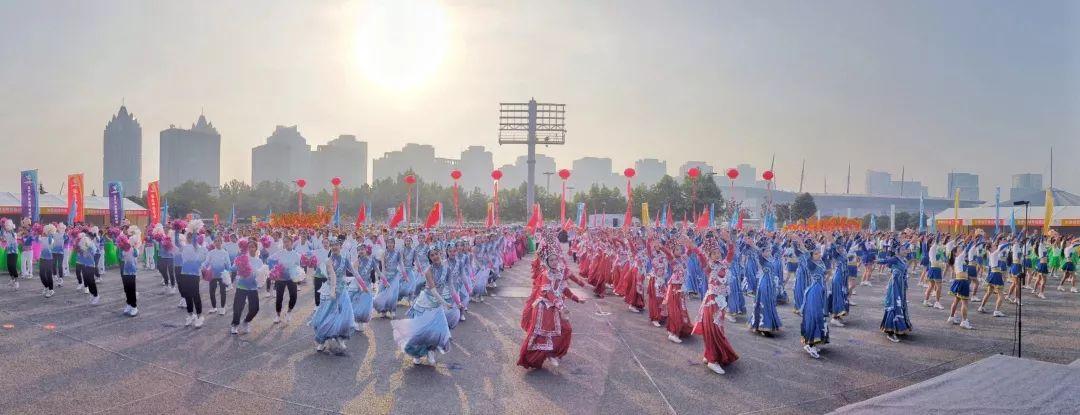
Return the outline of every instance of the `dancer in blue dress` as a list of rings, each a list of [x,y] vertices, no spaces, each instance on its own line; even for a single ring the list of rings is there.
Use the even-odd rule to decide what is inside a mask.
[[[834,267],[832,279],[830,283],[830,290],[828,294],[827,307],[828,313],[831,317],[830,324],[840,327],[844,327],[841,319],[848,314],[849,310],[848,296],[849,282],[850,275],[847,273],[849,269],[846,260],[846,255],[841,255],[837,259],[838,264]]]
[[[780,270],[779,259],[769,254],[768,258],[755,248],[751,247],[752,252],[748,260],[748,274],[750,269],[756,270],[758,262],[777,262],[776,266],[764,266],[764,272],[758,281],[758,285],[756,289],[753,310],[748,322],[750,329],[760,334],[765,335],[780,330],[782,324],[779,316],[776,311],[776,296],[775,285],[778,278],[773,272]]]
[[[829,343],[829,333],[826,312],[826,304],[825,291],[823,283],[825,267],[820,261],[820,254],[816,251],[812,250],[810,254],[803,257],[801,267],[806,268],[810,277],[810,283],[804,293],[802,307],[800,311],[802,318],[800,335],[804,350],[815,359],[820,357],[818,345]]]
[[[741,315],[746,314],[746,301],[742,291],[741,280],[741,275],[745,272],[742,264],[746,261],[745,249],[741,248],[735,249],[736,257],[729,270],[730,276],[725,280],[728,287],[726,295],[726,308],[725,319],[731,322],[736,322],[736,315]]]
[[[396,250],[396,243],[394,238],[388,238],[386,241],[386,249],[381,261],[381,271],[379,290],[375,296],[373,305],[376,312],[383,316],[391,319],[395,317],[397,304],[399,299],[401,279],[404,270],[401,253]]]
[[[909,319],[907,296],[907,266],[905,261],[898,258],[895,254],[889,253],[880,263],[891,268],[891,277],[885,293],[883,317],[880,328],[890,341],[899,342],[899,335],[903,335],[911,332],[913,328]]]
[[[408,319],[392,320],[394,340],[403,352],[412,358],[414,364],[420,364],[422,358],[426,357],[430,365],[436,365],[436,353],[446,353],[449,349],[451,336],[446,312],[453,309],[459,304],[456,290],[452,286],[450,279],[450,267],[443,261],[441,249],[432,249],[428,254],[431,266],[423,272],[426,282],[426,288],[414,301],[408,312]]]
[[[342,256],[341,263],[335,262],[335,268],[340,268],[348,273],[348,267],[352,267],[354,276],[349,282],[349,292],[354,314],[353,327],[355,331],[361,331],[366,323],[371,320],[373,307],[373,296],[367,284],[371,275],[375,272],[376,260],[370,255],[371,250],[369,246],[359,246],[357,250],[359,255],[355,266],[345,264],[351,259]]]
[[[331,247],[330,259],[329,263],[323,262],[318,266],[325,267],[324,273],[328,281],[319,289],[322,300],[310,319],[309,324],[313,329],[318,352],[328,350],[337,354],[345,353],[346,347],[345,340],[351,337],[354,313],[349,293],[346,287],[347,283],[346,272],[349,266],[347,261],[340,256],[340,242],[335,240]]]

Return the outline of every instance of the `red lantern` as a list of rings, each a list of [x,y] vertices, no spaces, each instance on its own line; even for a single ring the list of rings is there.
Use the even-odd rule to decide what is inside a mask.
[[[688,176],[693,179],[697,179],[700,175],[700,171],[697,167],[693,167],[688,170]]]
[[[727,177],[731,180],[735,180],[739,175],[739,173],[737,169],[733,168],[729,168],[726,173]]]
[[[306,180],[302,179],[299,179],[295,181],[295,182],[298,187],[302,188],[306,186]]]
[[[455,169],[450,172],[450,177],[451,175],[452,179],[457,180],[461,178],[462,174],[459,170]]]
[[[491,177],[495,180],[500,180],[503,175],[503,173],[499,170],[495,170],[491,173]]]
[[[339,177],[335,177],[331,179],[331,184],[334,186],[338,186],[341,184],[341,180]]]
[[[570,170],[566,169],[561,169],[558,173],[558,174],[561,179],[566,180],[570,177],[571,173]]]
[[[636,170],[632,168],[628,168],[624,170],[624,176],[628,178],[632,178],[636,174]]]
[[[414,175],[407,175],[406,177],[405,175],[404,181],[408,184],[414,184],[416,181],[416,179]]]
[[[762,175],[763,179],[767,181],[771,181],[774,177],[774,173],[770,170],[766,170]]]

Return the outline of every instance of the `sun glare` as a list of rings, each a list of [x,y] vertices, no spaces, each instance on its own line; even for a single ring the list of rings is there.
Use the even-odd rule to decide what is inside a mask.
[[[397,90],[408,90],[420,86],[434,75],[444,58],[448,46],[447,17],[442,5],[435,0],[385,1],[374,0],[361,7],[356,38],[356,59],[360,72],[372,82],[382,87]]]

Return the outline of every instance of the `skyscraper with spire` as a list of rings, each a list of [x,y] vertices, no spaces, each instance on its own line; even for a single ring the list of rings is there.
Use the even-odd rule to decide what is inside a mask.
[[[162,192],[167,192],[189,181],[207,183],[215,192],[220,185],[220,149],[221,135],[202,113],[190,129],[184,129],[173,126],[160,132],[160,187]]]
[[[110,181],[118,181],[122,183],[125,196],[137,196],[141,194],[141,179],[142,133],[140,124],[130,112],[122,105],[117,114],[113,116],[104,129],[103,150],[103,185],[100,189],[107,189]]]

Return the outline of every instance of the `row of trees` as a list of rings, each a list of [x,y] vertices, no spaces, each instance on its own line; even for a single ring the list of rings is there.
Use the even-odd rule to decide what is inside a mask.
[[[235,206],[238,221],[243,221],[252,216],[263,218],[270,212],[294,212],[297,208],[297,188],[292,183],[266,182],[252,185],[234,179],[216,190],[202,182],[187,182],[164,194],[162,203],[168,202],[170,216],[181,216],[193,213],[207,218],[216,213],[225,221]],[[734,208],[743,208],[742,203],[725,198],[720,187],[712,180],[692,181],[685,177],[679,180],[670,176],[665,176],[654,185],[634,185],[632,215],[640,217],[642,203],[648,203],[652,219],[656,220],[662,207],[669,207],[675,220],[692,219],[693,215],[715,205],[716,216],[729,218]],[[352,221],[362,202],[370,207],[375,220],[386,220],[386,211],[405,201],[407,186],[404,173],[394,178],[385,178],[360,187],[339,189],[339,206],[343,221]],[[567,201],[567,216],[574,218],[578,203],[585,203],[588,213],[622,214],[626,207],[625,189],[594,185],[586,191],[574,193]],[[453,219],[453,189],[436,183],[418,180],[414,185],[412,199],[414,212],[418,212],[422,218],[436,201],[443,203],[445,220]],[[499,189],[499,210],[502,221],[526,221],[526,184],[517,187]],[[459,203],[465,221],[484,221],[491,196],[477,188],[469,190],[459,189]],[[791,205],[781,204],[775,206],[777,221],[783,223],[811,217],[817,212],[812,196],[802,193]],[[559,191],[549,192],[539,185],[536,189],[536,202],[540,204],[547,220],[558,217],[560,196]],[[332,211],[332,193],[325,190],[315,193],[304,193],[304,211],[315,211],[318,205]],[[145,206],[145,195],[134,199]]]

